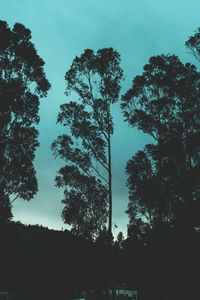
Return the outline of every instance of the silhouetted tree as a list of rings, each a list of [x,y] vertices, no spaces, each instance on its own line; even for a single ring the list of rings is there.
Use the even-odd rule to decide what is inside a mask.
[[[105,245],[111,247],[109,246],[113,245],[114,241],[114,238],[112,234],[111,235],[109,231],[105,226],[99,233],[95,240],[97,244]]]
[[[145,65],[143,74],[134,78],[132,88],[123,96],[121,106],[125,117],[129,124],[152,136],[154,140],[154,144],[145,146],[144,151],[140,151],[128,162],[126,170],[129,177],[128,182],[130,193],[130,199],[128,211],[130,222],[135,224],[139,221],[144,230],[144,221],[146,218],[146,223],[151,225],[162,222],[167,222],[178,223],[189,228],[200,225],[199,213],[200,209],[199,186],[200,138],[199,140],[200,126],[200,74],[196,71],[196,67],[188,63],[182,64],[176,56],[163,55],[150,58],[149,64]]]
[[[191,52],[198,61],[200,61],[200,28],[198,28],[193,36],[190,36],[188,40],[187,40],[185,44],[186,46]]]
[[[115,242],[115,246],[120,249],[124,248],[123,247],[123,244],[125,239],[122,232],[119,232],[117,236],[117,238]]]
[[[5,213],[8,219],[11,217],[11,203],[18,197],[28,201],[34,196],[37,191],[37,181],[35,171],[33,164],[34,157],[34,153],[38,145],[38,132],[34,124],[38,124],[39,120],[38,112],[39,106],[39,98],[47,95],[50,85],[45,76],[43,68],[44,64],[43,60],[39,57],[31,40],[31,31],[17,22],[11,30],[5,21],[0,21],[0,216]]]
[[[111,105],[118,100],[120,88],[120,83],[123,73],[120,67],[120,54],[111,48],[99,49],[96,53],[89,49],[85,50],[81,56],[74,59],[70,68],[65,77],[67,84],[66,93],[67,97],[73,91],[78,98],[76,102],[72,101],[66,104],[61,105],[61,111],[58,116],[58,122],[64,125],[68,133],[58,137],[52,145],[55,155],[60,157],[66,161],[67,165],[59,171],[59,176],[56,177],[56,186],[65,186],[65,192],[63,218],[65,222],[72,225],[73,230],[80,233],[87,230],[92,227],[91,233],[98,232],[106,221],[107,213],[106,213],[108,199],[109,201],[109,231],[112,232],[112,193],[111,178],[112,174],[111,167],[111,136],[113,133],[113,125],[111,111]]]
[[[9,199],[9,197],[8,196],[4,194],[2,190],[0,190],[0,226],[3,222],[4,223],[12,218],[11,205]]]

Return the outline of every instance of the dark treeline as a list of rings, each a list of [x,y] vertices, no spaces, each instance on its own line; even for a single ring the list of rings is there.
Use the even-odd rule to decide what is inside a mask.
[[[111,271],[115,270],[116,277],[119,282],[122,280],[121,263],[119,248],[117,244],[112,248],[108,243],[104,243],[100,240],[95,243],[90,242],[82,238],[75,236],[67,230],[63,231],[50,230],[47,228],[37,225],[27,225],[17,222],[12,222],[8,224],[1,225],[1,261],[0,284],[0,290],[6,290],[15,299],[68,299],[75,296],[80,290],[91,291],[92,288],[98,294],[102,295],[102,290],[106,291],[111,282]]]
[[[61,105],[57,121],[66,129],[64,134],[57,137],[51,147],[55,156],[61,158],[65,164],[58,172],[55,179],[57,187],[64,189],[62,218],[65,223],[71,225],[71,231],[56,231],[37,225],[28,225],[12,222],[12,203],[18,198],[28,201],[32,199],[38,190],[37,178],[34,166],[35,151],[39,145],[38,141],[39,105],[40,98],[47,96],[50,85],[44,72],[44,61],[39,57],[35,48],[31,41],[31,32],[21,24],[16,23],[11,30],[6,22],[0,21],[0,238],[0,291],[8,291],[11,299],[65,299],[80,296],[80,290],[86,290],[90,299],[108,299],[108,287],[112,289],[112,298],[115,299],[115,287],[125,284],[137,289],[139,300],[174,300],[199,299],[198,279],[200,242],[200,92],[200,74],[197,67],[189,63],[183,64],[176,55],[162,55],[151,57],[143,69],[143,73],[133,79],[132,87],[122,96],[121,107],[125,120],[132,126],[151,136],[153,141],[135,154],[128,162],[125,170],[128,177],[129,201],[127,212],[129,219],[127,240],[120,232],[115,242],[112,235],[112,136],[114,129],[112,114],[112,105],[118,101],[123,76],[119,53],[111,48],[100,49],[96,52],[90,49],[85,50],[79,57],[75,57],[65,76],[67,98],[71,92],[76,99]],[[185,43],[199,61],[200,30]]]
[[[1,259],[0,290],[7,290],[12,299],[68,299],[79,296],[81,290],[87,291],[92,299],[110,299],[105,296],[109,287],[125,284],[137,288],[139,299],[198,299],[199,295],[198,280],[200,241],[200,234],[179,235],[181,233],[166,227],[159,227],[157,231],[153,231],[149,240],[134,239],[129,237],[121,243],[116,241],[111,246],[104,238],[94,243],[73,235],[68,230],[62,231],[51,230],[38,225],[24,225],[18,222],[12,222],[9,224],[1,226]]]

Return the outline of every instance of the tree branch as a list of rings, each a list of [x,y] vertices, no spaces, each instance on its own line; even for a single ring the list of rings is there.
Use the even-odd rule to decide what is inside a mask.
[[[95,102],[93,94],[93,89],[91,84],[90,73],[88,73],[88,78],[90,90],[92,100],[93,104],[93,107],[95,103]],[[98,118],[96,120],[99,126],[101,132],[107,141],[108,141],[108,138],[104,130],[103,129],[101,124]],[[97,113],[97,111],[94,107],[95,110],[95,113]]]
[[[108,166],[107,168],[106,164],[109,165],[107,163],[105,164],[100,160],[97,158],[95,151],[91,143],[86,136],[86,139],[94,156],[95,159],[108,171]]]
[[[107,179],[102,176],[96,168],[92,165],[91,166],[100,178],[103,179],[108,185],[108,183]]]
[[[9,203],[11,204],[19,197],[17,196]]]

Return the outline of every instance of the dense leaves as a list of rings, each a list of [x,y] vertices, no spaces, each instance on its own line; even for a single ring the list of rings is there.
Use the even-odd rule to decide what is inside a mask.
[[[100,181],[96,181],[95,177],[89,177],[85,175],[80,173],[78,168],[74,166],[66,166],[60,169],[59,174],[56,178],[57,186],[66,186],[64,193],[65,197],[62,202],[65,204],[65,208],[63,209],[62,216],[67,224],[73,225],[72,232],[80,236],[87,238],[95,238],[98,232],[102,231],[102,224],[106,223],[107,216],[106,212],[107,200],[107,191]]]
[[[134,78],[132,88],[123,96],[121,106],[125,117],[129,124],[136,127],[146,133],[150,134],[154,140],[154,144],[146,146],[144,150],[139,152],[128,162],[126,170],[128,177],[128,185],[130,192],[130,199],[128,213],[130,217],[130,225],[137,224],[139,220],[142,227],[145,222],[151,227],[161,222],[169,222],[187,228],[194,228],[200,226],[199,212],[200,205],[199,190],[199,155],[200,151],[199,144],[200,122],[200,75],[197,71],[195,66],[188,63],[183,65],[176,56],[163,55],[150,58],[149,64],[145,65],[143,74]]]
[[[14,198],[19,197],[25,200],[31,200],[37,191],[37,181],[33,162],[35,155],[34,153],[38,145],[38,132],[34,124],[38,124],[39,120],[38,110],[39,108],[39,98],[47,95],[50,85],[45,76],[43,68],[44,62],[38,55],[32,42],[30,41],[31,37],[31,33],[29,29],[25,28],[22,24],[16,23],[12,29],[9,28],[6,22],[0,21],[0,167],[0,188],[1,198],[0,200],[3,204],[10,196],[10,201]]]

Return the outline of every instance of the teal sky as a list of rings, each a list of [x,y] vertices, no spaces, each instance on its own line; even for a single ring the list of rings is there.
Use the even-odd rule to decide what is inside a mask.
[[[65,86],[64,75],[69,68],[74,57],[81,54],[85,49],[90,48],[94,50],[107,47],[112,47],[120,53],[122,62],[122,67],[126,76],[125,80],[122,84],[122,94],[130,87],[133,77],[142,73],[142,68],[151,56],[170,53],[178,55],[183,62],[189,61],[197,64],[185,48],[185,42],[200,25],[200,0],[101,0],[13,0],[1,0],[0,19],[8,22],[11,27],[17,22],[22,23],[32,31],[32,40],[39,54],[45,62],[46,75],[52,86],[47,98],[41,100],[40,111],[41,121],[39,127],[40,134],[39,138],[40,146],[37,150],[35,164],[39,185],[39,191],[33,200],[28,203],[18,199],[13,206],[14,219],[19,220],[27,224],[41,224],[55,229],[68,228],[61,219],[62,203],[62,190],[58,190],[54,185],[54,180],[57,170],[63,165],[62,161],[54,159],[50,149],[51,142],[62,132],[62,128],[55,124],[60,104],[70,100],[64,94]],[[117,105],[113,110],[114,115],[115,133],[112,140],[113,186],[113,222],[119,226],[114,231],[115,236],[120,230],[125,233],[128,219],[125,213],[128,202],[128,191],[126,187],[126,177],[124,173],[126,163],[138,149],[142,149],[145,144],[152,141],[149,137],[131,128],[124,122],[120,110]]]

